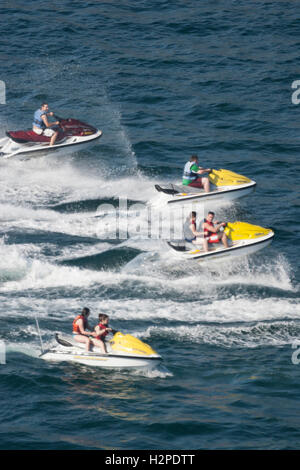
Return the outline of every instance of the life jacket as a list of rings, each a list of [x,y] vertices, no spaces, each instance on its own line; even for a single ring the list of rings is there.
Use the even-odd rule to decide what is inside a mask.
[[[183,174],[182,178],[189,181],[190,182],[197,180],[198,176],[198,174],[192,171],[191,168],[194,164],[198,165],[193,161],[192,162],[188,161],[185,165],[184,167]]]
[[[34,116],[33,125],[41,129],[45,129],[46,127],[43,121],[41,116],[47,113],[45,112],[47,111],[41,111],[43,110],[39,109],[35,111]]]
[[[96,338],[98,339],[102,339],[102,340],[110,333],[107,331],[106,330],[103,334],[99,335]],[[101,324],[103,323],[99,323],[98,326],[101,330],[107,328],[108,326],[106,325]]]
[[[215,235],[215,232],[212,232],[206,229],[204,229],[204,236],[205,238],[209,238],[211,235]],[[213,223],[208,221],[209,220],[204,219],[203,222],[203,224],[206,223],[210,225],[212,227],[214,227],[214,224]]]
[[[86,328],[87,322],[86,318],[82,315],[77,315],[73,322],[73,333],[81,334],[79,328],[78,324],[76,323],[78,319],[82,319],[83,321],[84,329]]]

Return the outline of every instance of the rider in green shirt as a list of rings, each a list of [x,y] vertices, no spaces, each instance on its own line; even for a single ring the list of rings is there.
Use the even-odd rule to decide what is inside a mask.
[[[197,188],[204,188],[205,192],[210,192],[210,183],[208,177],[200,177],[199,175],[210,172],[212,170],[209,168],[204,168],[199,166],[198,159],[197,155],[192,155],[189,161],[185,165],[184,169],[183,174],[182,184]]]

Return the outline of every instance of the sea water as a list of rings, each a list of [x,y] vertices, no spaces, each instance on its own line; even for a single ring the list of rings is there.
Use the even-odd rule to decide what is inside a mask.
[[[292,2],[262,1],[169,1],[160,0],[108,2],[53,1],[49,4],[30,0],[1,3],[0,13],[1,37],[1,80],[5,85],[5,103],[1,103],[0,132],[31,127],[33,111],[45,100],[58,115],[80,119],[101,128],[104,136],[90,149],[63,156],[0,161],[0,355],[0,449],[296,449],[300,440],[298,404],[300,367],[297,355],[300,332],[299,287],[299,106],[292,103],[293,82],[298,79],[299,27]],[[203,265],[180,260],[168,249],[159,229],[149,237],[148,204],[158,202],[154,184],[180,181],[183,165],[194,152],[204,167],[226,168],[248,176],[258,182],[256,192],[234,204],[212,207],[220,220],[242,220],[275,230],[275,238],[271,246],[249,257]],[[52,344],[54,331],[70,333],[73,319],[85,305],[91,309],[90,323],[94,325],[100,312],[109,314],[111,327],[138,336],[161,354],[164,363],[152,371],[101,370],[67,363],[48,363],[40,360],[40,341],[35,322],[38,318],[44,347]],[[115,220],[127,236],[119,238]],[[168,214],[165,208],[160,215],[162,227]],[[134,204],[139,204],[139,223],[135,217]],[[176,224],[180,224],[182,214],[175,211]],[[126,201],[128,212],[119,202]]]

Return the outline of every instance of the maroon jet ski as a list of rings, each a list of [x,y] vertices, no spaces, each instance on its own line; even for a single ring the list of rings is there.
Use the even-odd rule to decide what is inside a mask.
[[[54,145],[50,146],[50,137],[36,134],[33,130],[10,131],[6,132],[7,137],[0,139],[0,158],[9,158],[23,156],[44,155],[47,153],[56,153],[60,150],[64,153],[68,153],[86,148],[102,136],[102,131],[88,124],[72,118],[65,119],[54,116],[59,121],[58,134]]]

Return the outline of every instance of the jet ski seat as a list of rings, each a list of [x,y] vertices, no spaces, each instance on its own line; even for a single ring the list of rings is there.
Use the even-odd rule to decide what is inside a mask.
[[[36,134],[33,130],[29,130],[25,131],[7,131],[6,134],[9,138],[15,142],[20,144],[29,143],[45,143],[50,142],[51,137]],[[64,136],[63,132],[59,132],[58,137],[57,135],[56,143],[62,142],[64,140]]]

